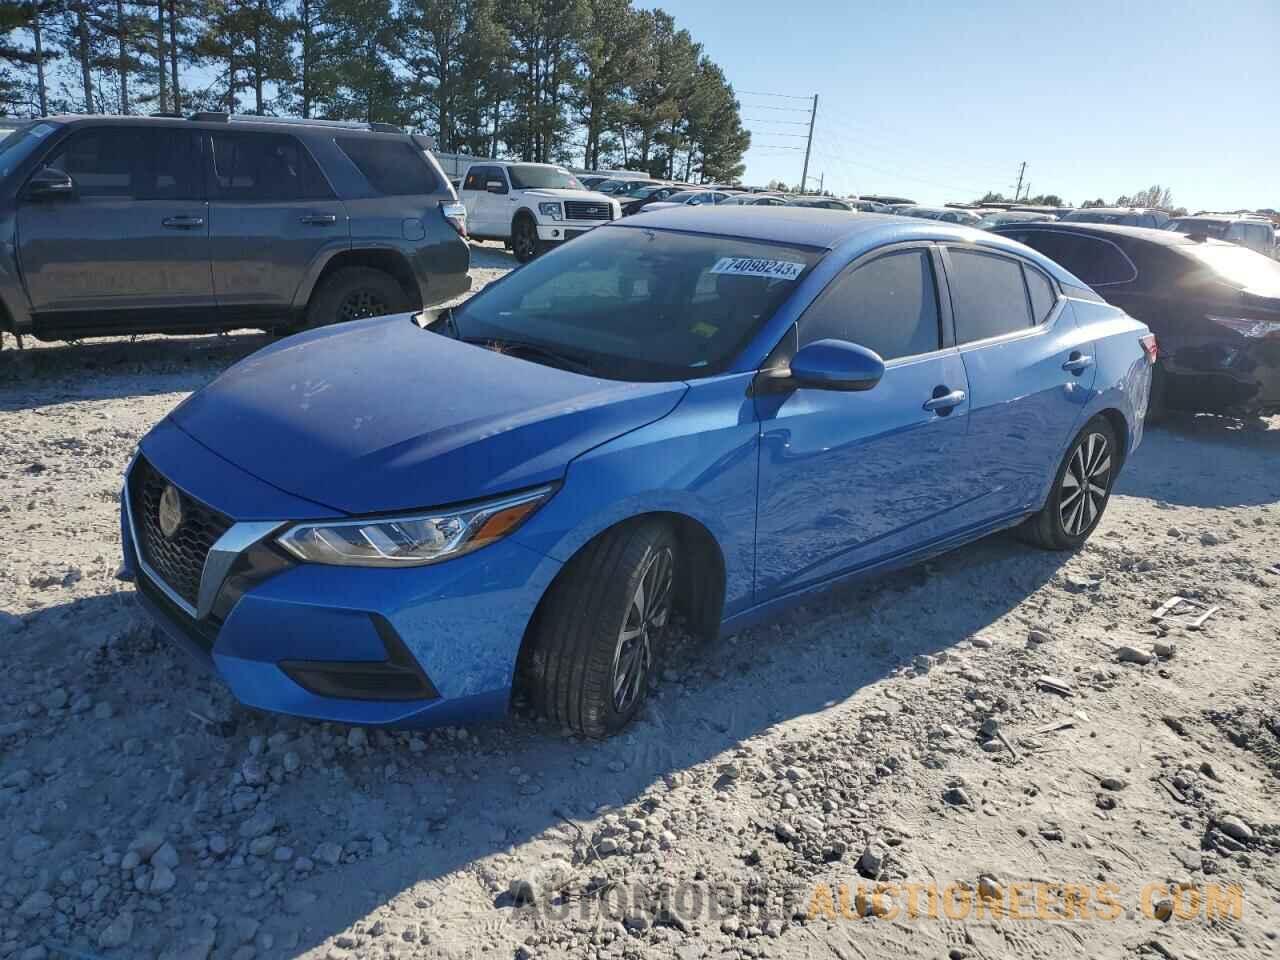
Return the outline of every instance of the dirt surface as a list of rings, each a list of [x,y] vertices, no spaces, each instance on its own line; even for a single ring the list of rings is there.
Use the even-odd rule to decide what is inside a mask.
[[[711,645],[679,644],[639,722],[611,742],[584,742],[519,711],[504,725],[410,733],[308,723],[246,710],[150,628],[117,572],[118,487],[135,442],[187,394],[266,341],[260,334],[46,345],[0,354],[0,869],[0,958],[551,957],[1123,958],[1260,958],[1280,955],[1280,425],[1196,416],[1153,430],[1125,469],[1102,526],[1078,555],[1042,553],[1005,534],[877,582],[836,591],[781,619]],[[1174,594],[1221,608],[1198,629],[1151,617]],[[474,251],[477,284],[509,269],[510,257],[493,244]],[[512,885],[536,891],[535,905],[517,905]]]

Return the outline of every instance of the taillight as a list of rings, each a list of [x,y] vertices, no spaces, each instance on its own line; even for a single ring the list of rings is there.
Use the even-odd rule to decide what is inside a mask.
[[[1158,343],[1155,335],[1150,333],[1139,338],[1140,344],[1149,363],[1153,365],[1157,362],[1158,356]]]
[[[467,237],[466,218],[466,209],[464,204],[460,202],[441,202],[440,207],[443,216],[463,239]]]
[[[1273,337],[1280,333],[1280,322],[1247,318],[1240,318],[1216,316],[1207,316],[1210,321],[1220,326],[1225,327],[1249,339],[1259,339]]]

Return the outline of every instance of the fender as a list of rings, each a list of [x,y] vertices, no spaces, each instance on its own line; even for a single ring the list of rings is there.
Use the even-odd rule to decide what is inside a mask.
[[[298,285],[292,300],[291,309],[295,312],[300,313],[305,311],[319,279],[335,257],[357,250],[383,252],[395,254],[406,260],[406,266],[412,274],[411,261],[406,252],[393,244],[389,245],[385,242],[357,241],[353,242],[348,238],[344,237],[327,246],[314,259]]]
[[[689,519],[704,527],[718,547],[724,562],[726,615],[749,606],[754,599],[756,507],[759,425],[745,387],[753,375],[728,374],[697,383],[668,415],[584,453],[570,463],[562,489],[526,525],[511,536],[561,563],[567,561],[589,540],[618,523],[644,514],[673,513]]]

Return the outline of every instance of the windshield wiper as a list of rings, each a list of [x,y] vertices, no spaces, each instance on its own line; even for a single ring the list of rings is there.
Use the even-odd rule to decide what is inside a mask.
[[[593,375],[593,368],[581,358],[562,353],[537,343],[501,337],[457,337],[463,342],[487,347],[501,353],[510,353],[514,355],[528,355],[530,359],[541,358],[555,366],[586,375]]]

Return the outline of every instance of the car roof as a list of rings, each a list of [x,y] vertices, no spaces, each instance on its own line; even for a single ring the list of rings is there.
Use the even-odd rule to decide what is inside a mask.
[[[1111,207],[1080,207],[1069,212],[1074,213],[1091,213],[1120,214],[1127,215],[1131,214],[1162,213],[1163,211],[1153,208]]]
[[[390,124],[368,124],[357,121],[350,122],[262,116],[207,113],[188,117],[168,116],[65,114],[41,118],[41,122],[51,122],[71,127],[87,125],[97,126],[136,125],[140,124],[195,129],[241,132],[247,131],[281,133],[325,133],[332,135],[339,133],[344,136],[394,136],[402,138],[410,136],[407,132]]]
[[[1036,251],[1001,235],[962,225],[877,213],[859,213],[855,216],[835,216],[819,208],[792,206],[721,205],[712,207],[676,206],[644,211],[606,225],[611,229],[665,229],[698,234],[715,235],[831,250],[850,243],[860,251],[869,251],[886,244],[916,241],[947,241],[985,247],[1031,259],[1061,282],[1079,286],[1080,281],[1059,265]]]
[[[995,230],[1036,230],[1096,236],[1111,239],[1123,238],[1149,242],[1167,246],[1177,246],[1192,245],[1199,243],[1188,235],[1169,230],[1110,224],[1079,222],[1064,220],[1057,221],[1034,221],[1018,224],[998,225]]]

